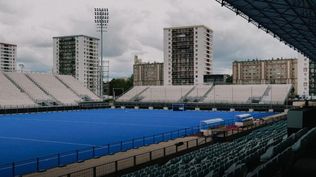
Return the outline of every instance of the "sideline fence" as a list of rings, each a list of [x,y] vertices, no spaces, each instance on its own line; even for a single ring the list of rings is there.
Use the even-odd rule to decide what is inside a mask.
[[[173,154],[196,147],[199,147],[207,143],[211,142],[211,138],[209,137],[202,137],[204,138],[199,138],[191,140],[185,141],[180,145],[175,144],[169,146],[143,153],[128,157],[117,160],[100,165],[84,169],[71,173],[65,174],[58,177],[78,177],[76,176],[85,177],[98,177],[116,173],[123,170],[155,160],[166,157]]]
[[[195,126],[188,128],[180,129],[163,133],[157,134],[150,136],[146,136],[132,139],[115,143],[108,144],[103,146],[98,146],[82,149],[67,152],[59,153],[52,155],[34,158],[32,159],[4,164],[0,164],[0,177],[12,177],[25,174],[44,171],[52,168],[64,166],[69,164],[103,156],[113,154],[118,152],[127,151],[127,150],[158,143],[167,141],[182,137],[193,135],[199,133],[199,126]]]
[[[192,140],[185,141],[182,145],[178,146],[177,143],[173,145],[169,146],[143,153],[128,157],[117,160],[92,167],[80,170],[70,173],[66,173],[58,177],[99,177],[109,175],[113,176],[123,170],[130,168],[162,158],[166,157],[173,154],[192,148],[201,146],[207,143],[212,142],[212,138],[204,136],[204,137],[199,138]],[[252,130],[272,123],[275,121],[282,120],[286,116],[282,115],[277,117],[273,118],[274,121],[270,122],[271,121],[261,122],[258,124],[247,127],[239,128],[235,130],[230,130],[221,134],[216,135],[225,137],[234,135],[246,131]]]

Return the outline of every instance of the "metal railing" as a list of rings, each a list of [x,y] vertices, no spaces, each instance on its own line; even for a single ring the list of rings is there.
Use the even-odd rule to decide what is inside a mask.
[[[22,105],[16,106],[18,105],[12,105],[0,106],[0,115],[3,114],[7,114],[26,113],[44,112],[57,111],[62,111],[84,109],[89,109],[108,108],[110,107],[108,103],[93,103],[85,104],[81,103],[83,104],[70,104],[58,105],[50,106]]]
[[[115,176],[119,173],[123,174],[122,170],[127,170],[152,161],[161,159],[177,153],[192,148],[197,147],[197,148],[208,143],[213,143],[212,138],[204,136],[204,137],[199,138],[182,142],[180,145],[177,143],[169,146],[138,154],[117,160],[116,160],[99,165],[83,169],[74,172],[62,174],[58,177],[78,177],[76,176],[85,177],[99,177],[108,175]],[[215,136],[221,137],[223,138],[228,137],[252,130],[270,124],[275,121],[278,121],[286,118],[283,114],[274,118],[272,122],[269,121],[259,122],[256,124],[250,126],[244,127],[228,130],[221,132]]]
[[[195,126],[193,127],[180,129],[163,133],[146,136],[141,137],[109,144],[102,146],[95,146],[83,149],[75,150],[67,152],[59,153],[47,156],[39,157],[17,162],[8,163],[4,164],[0,164],[0,176],[8,177],[36,172],[38,172],[57,167],[64,166],[68,164],[79,162],[90,159],[95,158],[102,156],[114,154],[118,152],[122,152],[131,149],[139,148],[140,147],[167,141],[182,137],[193,135],[199,133],[199,126]]]
[[[143,153],[138,154],[117,160],[116,160],[92,167],[83,169],[78,171],[61,175],[58,177],[78,177],[76,176],[85,177],[96,177],[114,174],[127,169],[156,160],[167,157],[176,153],[190,149],[195,147],[199,147],[206,144],[211,142],[211,137],[204,137],[202,138],[198,138],[191,140],[185,141],[180,143],[176,143],[172,145],[157,149]]]

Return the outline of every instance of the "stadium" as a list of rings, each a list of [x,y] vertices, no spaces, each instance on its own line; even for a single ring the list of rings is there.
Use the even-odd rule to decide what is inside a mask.
[[[289,84],[235,85],[210,84],[206,85],[158,86],[135,86],[110,103],[105,102],[72,76],[35,73],[0,72],[0,155],[1,159],[0,170],[0,177],[90,177],[113,176],[134,177],[138,176],[185,177],[223,177],[308,176],[315,176],[316,156],[315,156],[316,121],[312,118],[316,108],[309,107],[307,100],[304,108],[289,105],[288,99],[293,86]],[[316,52],[315,24],[315,3],[311,1],[281,1],[277,3],[265,0],[260,1],[238,1],[216,0],[222,5],[232,10],[242,17],[314,60]],[[291,31],[283,30],[284,25],[291,23]],[[307,22],[306,14],[314,14],[312,20]],[[281,8],[290,9],[288,13],[281,14]],[[293,15],[301,23],[293,23]]]

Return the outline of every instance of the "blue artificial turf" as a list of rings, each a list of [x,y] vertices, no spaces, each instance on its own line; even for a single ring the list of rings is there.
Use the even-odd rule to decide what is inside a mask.
[[[234,119],[235,115],[242,114],[245,112],[222,112],[200,111],[171,111],[161,110],[103,109],[97,110],[87,110],[63,112],[36,113],[28,114],[4,115],[0,117],[0,164],[30,160],[26,165],[20,165],[22,169],[18,170],[18,165],[16,173],[21,174],[36,171],[34,162],[37,157],[52,155],[52,161],[47,160],[40,163],[42,170],[56,166],[56,154],[61,153],[62,155],[71,154],[63,158],[61,164],[73,163],[76,159],[75,150],[87,149],[89,150],[81,154],[79,158],[86,159],[91,158],[92,148],[94,146],[98,147],[100,146],[140,137],[186,128],[199,125],[200,121],[213,118],[222,118],[229,121]],[[275,113],[266,113],[253,112],[252,115],[256,118],[264,117]],[[0,176],[9,175],[10,177],[11,173],[2,169],[9,165],[0,165]],[[109,149],[100,148],[94,152],[103,156]],[[124,150],[132,148],[131,144],[127,144]],[[121,150],[114,147],[110,151],[115,152]],[[140,147],[142,144],[138,142]]]

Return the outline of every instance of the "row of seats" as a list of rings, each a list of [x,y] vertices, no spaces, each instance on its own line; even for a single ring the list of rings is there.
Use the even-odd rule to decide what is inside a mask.
[[[5,72],[0,72],[0,107],[6,108],[11,107],[32,107],[41,106],[62,105],[66,105],[68,104],[75,105],[83,101],[98,101],[102,100],[92,92],[86,88],[83,84],[71,76],[46,74],[34,73],[27,73]]]
[[[247,166],[257,159],[271,147],[274,146],[287,139],[287,130],[286,121],[283,120],[276,123],[271,124],[253,131],[249,134],[240,138],[236,139],[231,142],[218,143],[207,146],[170,160],[166,163],[162,165],[153,165],[129,174],[124,175],[124,177],[165,177],[169,176],[174,177],[204,177],[233,176],[238,173],[241,174],[246,173]]]
[[[189,102],[212,103],[240,103],[277,104],[284,104],[292,87],[290,84],[274,84],[272,85],[215,85],[181,86],[136,86],[127,92],[117,99],[117,101],[122,102]]]
[[[299,133],[293,134],[286,140],[270,148],[270,151],[267,151],[266,153],[261,156],[261,161],[265,162],[257,166],[254,170],[250,171],[247,175],[247,177],[257,177],[272,176],[275,172],[288,166],[291,165],[293,159],[295,159],[300,156],[300,154],[308,144],[316,135],[316,128],[312,128],[311,130],[303,129],[298,132]]]
[[[5,106],[35,106],[35,104],[32,100],[32,99],[27,96],[23,91],[18,88],[12,83],[10,81],[1,71],[0,74],[0,107]]]
[[[6,75],[10,78],[18,85],[29,95],[35,100],[37,101],[52,100],[54,100],[53,99],[38,87],[30,80],[29,80],[25,74],[21,73],[14,72],[6,73]]]
[[[64,83],[70,88],[77,94],[82,98],[86,98],[90,101],[100,101],[100,99],[96,94],[92,92],[87,88],[83,86],[83,84],[76,79],[70,75],[56,75],[56,77]]]
[[[286,100],[291,89],[292,89],[292,85],[288,84],[283,84],[285,85],[270,85],[266,91],[262,98],[262,102],[267,102],[267,103],[271,102],[275,104],[283,104]]]
[[[151,86],[142,93],[139,96],[143,102],[176,102],[181,99],[182,99],[183,95],[184,97],[192,88],[193,90],[193,86]]]

